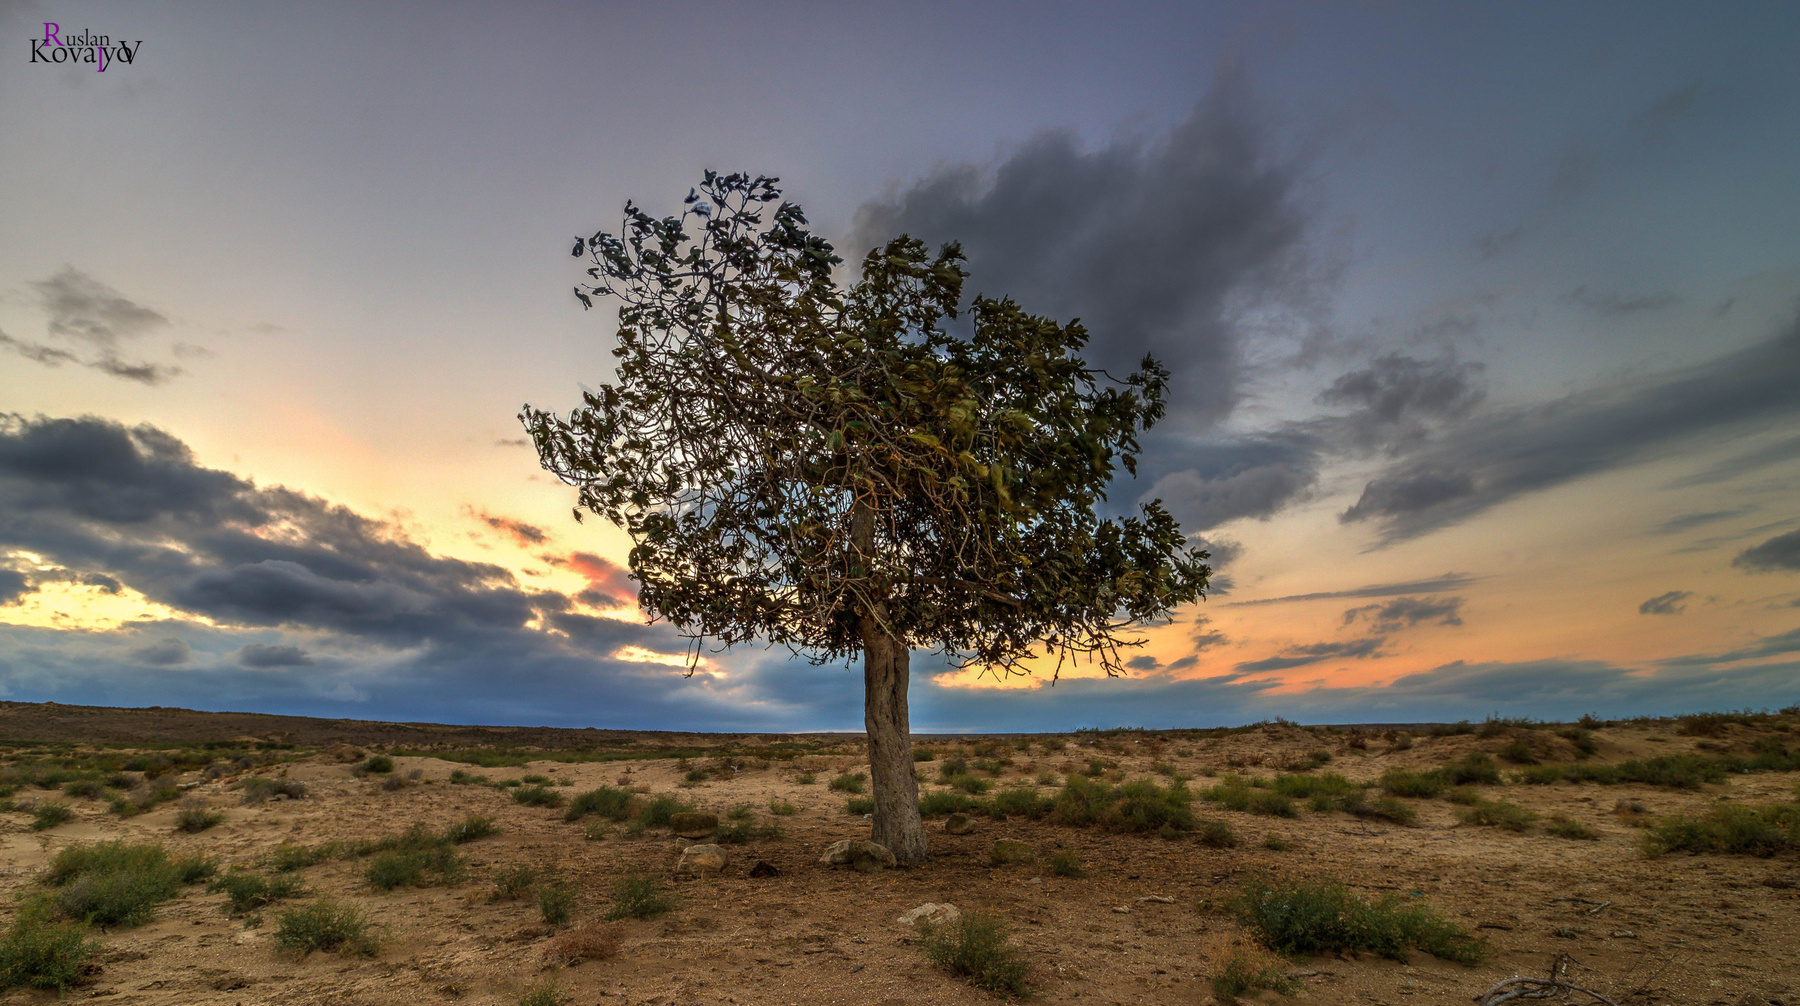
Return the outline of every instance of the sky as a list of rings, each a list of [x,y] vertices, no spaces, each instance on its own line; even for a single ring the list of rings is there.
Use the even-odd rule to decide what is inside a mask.
[[[758,646],[706,652],[691,677],[681,637],[638,613],[622,531],[570,518],[575,492],[541,471],[516,417],[522,405],[566,410],[611,376],[612,312],[580,308],[570,238],[617,227],[626,200],[668,214],[707,169],[772,175],[848,261],[898,233],[964,244],[975,292],[1089,327],[1091,361],[1114,366],[1153,353],[1174,371],[1169,417],[1146,437],[1139,477],[1112,487],[1115,505],[1159,498],[1213,557],[1213,590],[1142,635],[1125,678],[1087,668],[1001,680],[926,650],[913,654],[912,725],[927,732],[1234,725],[1270,718],[1335,723],[1649,715],[1800,704],[1800,156],[1800,7],[1787,3],[701,4],[11,3],[0,12],[0,698],[419,721],[742,731],[860,729],[860,671]]]

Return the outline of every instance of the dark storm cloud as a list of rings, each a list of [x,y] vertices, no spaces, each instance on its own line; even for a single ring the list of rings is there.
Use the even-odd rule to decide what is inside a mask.
[[[48,318],[47,333],[86,352],[23,340],[0,331],[0,344],[35,362],[54,367],[70,362],[124,379],[155,385],[181,373],[180,368],[156,363],[127,361],[119,354],[122,343],[168,325],[166,317],[135,302],[70,266],[48,279],[31,283]]]
[[[559,612],[569,604],[563,595],[526,590],[502,567],[434,556],[395,528],[310,496],[279,487],[261,487],[228,472],[199,466],[181,441],[151,426],[130,428],[102,419],[9,419],[0,423],[0,547],[41,554],[76,576],[107,576],[178,610],[241,626],[291,626],[343,634],[387,646],[448,645],[496,634],[511,638],[538,615]],[[642,627],[616,623],[619,642],[643,636]]]
[[[1758,545],[1741,552],[1732,562],[1733,566],[1757,572],[1800,571],[1800,530],[1771,538]]]
[[[33,590],[29,580],[23,573],[15,570],[0,568],[0,605],[9,604],[18,600]]]
[[[1371,585],[1346,590],[1321,592],[1233,602],[1228,603],[1245,606],[1344,598],[1386,597],[1414,593],[1426,593],[1461,588],[1476,583],[1481,578],[1457,573],[1447,573],[1437,577],[1423,580]]]
[[[136,647],[129,651],[130,658],[138,662],[154,666],[176,666],[186,664],[192,660],[193,652],[189,644],[180,638],[166,637]]]
[[[1775,338],[1657,379],[1591,391],[1539,406],[1480,415],[1368,483],[1359,501],[1340,516],[1344,522],[1378,520],[1383,544],[1402,540],[1463,521],[1510,499],[1649,458],[1677,443],[1800,416],[1800,324],[1791,323]]]
[[[1160,442],[1141,470],[1153,480],[1141,500],[1159,499],[1187,532],[1202,532],[1237,518],[1266,518],[1301,498],[1317,483],[1318,448],[1304,437],[1277,435],[1224,443],[1183,443],[1167,440]],[[1158,469],[1176,468],[1154,476]]]
[[[301,647],[290,645],[274,645],[251,643],[238,650],[235,656],[237,662],[245,667],[262,668],[303,667],[314,664],[313,659]]]
[[[1389,634],[1429,622],[1437,625],[1460,626],[1464,624],[1460,614],[1464,599],[1459,596],[1426,598],[1400,597],[1388,602],[1355,607],[1344,612],[1343,624],[1347,626],[1359,621],[1366,621],[1371,632]]]
[[[1144,353],[1153,353],[1175,372],[1182,395],[1173,410],[1201,423],[1223,418],[1235,402],[1240,359],[1238,311],[1295,293],[1304,269],[1301,246],[1306,220],[1293,199],[1294,170],[1273,157],[1242,81],[1227,76],[1167,135],[1151,140],[1123,140],[1089,151],[1069,132],[1040,133],[991,170],[968,165],[944,168],[894,196],[861,206],[847,252],[851,259],[903,232],[932,243],[959,240],[969,258],[970,293],[1012,297],[1028,311],[1062,320],[1079,317],[1091,335],[1090,360],[1117,373],[1134,368]]]
[[[1368,367],[1341,375],[1316,398],[1320,405],[1352,408],[1348,414],[1314,421],[1311,425],[1326,438],[1352,450],[1400,452],[1423,444],[1437,425],[1465,419],[1484,399],[1487,391],[1478,377],[1483,366],[1449,359],[1421,360],[1398,353],[1375,358]]]
[[[1648,599],[1638,606],[1640,614],[1649,615],[1672,615],[1681,613],[1686,606],[1680,602],[1692,596],[1692,592],[1673,590]]]
[[[1237,664],[1235,670],[1240,673],[1256,673],[1294,668],[1337,658],[1363,659],[1382,655],[1381,647],[1385,641],[1384,637],[1374,636],[1346,642],[1329,642],[1290,647],[1278,655]]]
[[[1147,671],[1156,669],[1159,665],[1159,661],[1154,657],[1147,655],[1131,658],[1126,663],[1126,667],[1134,670]]]

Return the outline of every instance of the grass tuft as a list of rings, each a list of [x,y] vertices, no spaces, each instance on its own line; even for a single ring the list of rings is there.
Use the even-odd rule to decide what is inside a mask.
[[[278,918],[274,941],[278,948],[303,957],[314,950],[373,957],[379,948],[366,913],[353,905],[341,904],[329,898],[322,897],[310,905],[283,912]]]
[[[17,986],[62,991],[80,982],[89,969],[91,961],[101,948],[99,941],[88,938],[87,928],[78,922],[56,919],[45,902],[39,901],[22,907],[4,936],[0,938],[0,989]]]
[[[254,911],[274,902],[295,896],[301,889],[299,878],[291,874],[276,874],[269,876],[254,872],[234,869],[210,883],[206,889],[208,893],[222,893],[227,896],[227,913],[234,916]]]
[[[653,918],[669,911],[674,906],[661,891],[654,876],[633,872],[624,875],[614,884],[612,892],[614,906],[607,914],[608,919],[636,918],[643,919]]]
[[[1031,967],[1023,952],[1010,943],[1004,923],[996,916],[972,913],[951,924],[938,926],[921,923],[922,931],[919,945],[926,958],[933,964],[979,988],[1009,996],[1027,996],[1033,991],[1028,983]]]
[[[68,804],[57,801],[48,801],[39,804],[34,808],[31,829],[35,831],[44,831],[61,825],[73,819],[75,815],[72,809]]]
[[[1403,962],[1410,947],[1444,959],[1472,966],[1484,958],[1485,943],[1460,926],[1443,919],[1424,905],[1408,904],[1393,896],[1370,902],[1349,891],[1341,882],[1326,878],[1307,881],[1273,881],[1255,877],[1243,887],[1232,905],[1241,923],[1275,952],[1293,956],[1367,951]]]
[[[1213,978],[1211,984],[1214,995],[1221,1002],[1232,1002],[1246,993],[1263,990],[1270,990],[1286,996],[1296,990],[1297,983],[1285,978],[1281,965],[1270,964],[1260,968],[1244,954],[1233,954]]]

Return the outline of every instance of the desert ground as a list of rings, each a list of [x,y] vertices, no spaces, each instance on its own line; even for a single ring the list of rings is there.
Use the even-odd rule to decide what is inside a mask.
[[[869,821],[847,808],[865,764],[860,735],[755,736],[465,727],[0,703],[0,780],[12,792],[0,817],[0,878],[7,926],[32,897],[55,892],[46,871],[64,849],[119,839],[213,860],[219,870],[296,878],[292,895],[232,915],[226,895],[190,883],[140,924],[91,927],[100,949],[64,997],[110,1004],[658,1004],[979,1004],[1003,999],[931,963],[902,913],[931,902],[1003,920],[1037,1002],[1097,1005],[1219,1002],[1215,981],[1234,959],[1279,987],[1241,991],[1244,1001],[1467,1003],[1509,976],[1558,977],[1622,1003],[1800,1004],[1800,854],[1780,840],[1738,852],[1645,851],[1674,821],[1795,803],[1800,711],[1609,722],[1303,727],[1281,721],[1228,730],[1100,731],[1055,736],[915,736],[922,793],[1039,793],[1040,811],[1010,814],[978,805],[968,834],[948,834],[942,813],[926,817],[932,855],[925,865],[864,871],[819,862],[829,843],[869,837]],[[1282,879],[1335,878],[1361,897],[1424,907],[1484,941],[1473,967],[1412,949],[1401,961],[1372,952],[1277,956],[1235,907],[1243,893]],[[1142,780],[1191,795],[1194,821],[1143,832],[1062,823],[1050,808],[1070,777],[1114,788]],[[458,867],[382,890],[370,877],[384,835],[446,833],[473,816],[491,820],[493,834],[446,846]],[[365,912],[373,954],[282,949],[283,916],[325,897]],[[639,815],[662,796],[717,815],[724,869],[676,872],[687,839]],[[1559,766],[1647,765],[1731,765],[1723,777],[1636,780],[1540,781]],[[1430,777],[1453,765],[1488,765],[1487,776],[1428,796],[1396,796],[1380,782]],[[575,796],[603,788],[632,795],[620,821],[599,813],[565,821]],[[619,881],[636,877],[669,906],[642,919],[620,911]],[[58,991],[15,986],[0,1003],[51,1003]],[[1000,839],[1027,843],[1032,860],[994,865]],[[568,901],[566,921],[546,921],[545,892]],[[45,826],[42,806],[67,805],[69,820]]]

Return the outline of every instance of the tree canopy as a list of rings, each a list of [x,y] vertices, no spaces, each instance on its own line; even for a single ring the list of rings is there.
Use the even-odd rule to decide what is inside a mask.
[[[977,297],[959,313],[966,272],[956,243],[936,251],[905,235],[867,253],[858,280],[846,288],[835,278],[842,260],[768,177],[707,173],[680,215],[657,219],[628,202],[621,231],[576,240],[573,252],[593,263],[575,294],[586,307],[601,295],[618,298],[617,381],[589,392],[567,417],[527,406],[521,416],[547,469],[579,490],[579,507],[625,528],[634,543],[629,562],[644,610],[692,638],[730,645],[761,637],[821,661],[849,657],[865,646],[858,620],[874,611],[888,634],[908,648],[938,649],[961,663],[1019,672],[1038,655],[1096,658],[1110,673],[1120,670],[1121,631],[1203,596],[1210,570],[1157,501],[1120,520],[1096,513],[1119,466],[1135,475],[1139,435],[1163,415],[1168,372],[1147,356],[1139,371],[1117,380],[1083,362],[1084,327],[1028,314],[1009,299]]]

